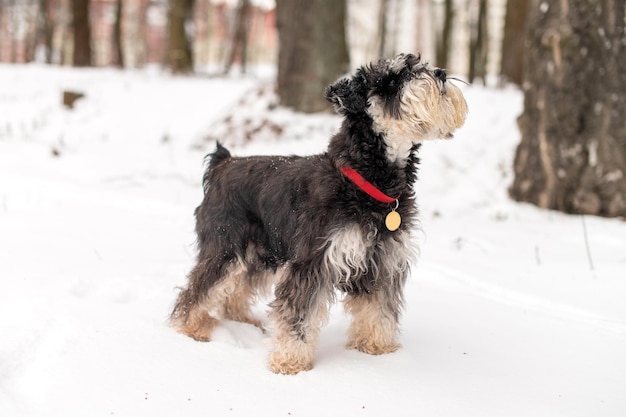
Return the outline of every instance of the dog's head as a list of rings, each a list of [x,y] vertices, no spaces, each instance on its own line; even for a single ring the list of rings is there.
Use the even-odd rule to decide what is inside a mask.
[[[444,138],[451,138],[454,131],[464,124],[467,113],[467,104],[459,88],[447,81],[445,70],[430,67],[427,63],[421,62],[420,57],[410,54],[401,54],[392,59],[382,59],[360,68],[352,76],[340,79],[326,89],[325,96],[335,107],[337,111],[347,117],[358,117],[365,112],[372,120],[372,129],[384,136],[390,158],[399,157],[410,149],[416,143],[427,139]]]

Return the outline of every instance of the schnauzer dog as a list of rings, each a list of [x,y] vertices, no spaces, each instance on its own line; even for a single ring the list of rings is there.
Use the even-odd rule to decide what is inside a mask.
[[[392,59],[383,59],[360,68],[352,76],[340,79],[326,89],[325,96],[344,118],[339,132],[333,136],[325,153],[312,156],[268,156],[234,157],[218,143],[203,178],[204,199],[195,212],[199,252],[196,264],[188,278],[188,285],[180,292],[171,316],[172,325],[181,332],[197,340],[208,341],[214,328],[225,318],[263,327],[262,323],[251,315],[251,306],[257,296],[266,294],[273,288],[275,297],[270,305],[274,349],[269,358],[269,368],[275,373],[292,374],[311,369],[321,327],[327,320],[330,305],[341,292],[345,309],[352,316],[347,347],[371,354],[389,353],[398,349],[399,318],[403,304],[403,288],[416,250],[411,237],[417,214],[412,186],[416,178],[420,140],[448,137],[465,122],[467,106],[461,91],[447,81],[444,70],[430,67],[413,54],[401,54]]]

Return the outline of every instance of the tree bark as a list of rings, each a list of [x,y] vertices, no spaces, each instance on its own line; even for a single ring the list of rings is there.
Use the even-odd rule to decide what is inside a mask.
[[[479,0],[478,15],[474,26],[470,36],[469,73],[469,78],[470,82],[474,82],[475,78],[480,78],[483,84],[486,85],[487,60],[488,48],[487,17],[487,11],[488,5],[487,0]]]
[[[54,22],[51,22],[49,11],[50,4],[48,0],[39,0],[38,33],[38,38],[43,40],[45,57],[45,63],[52,64],[53,40]]]
[[[228,74],[237,58],[239,58],[242,73],[246,72],[247,53],[248,41],[248,34],[251,4],[250,0],[239,0],[239,4],[237,9],[235,23],[235,29],[230,53],[223,73]]]
[[[323,96],[324,88],[349,70],[349,55],[345,37],[346,0],[276,0],[277,23],[280,43],[278,58],[278,93],[281,104],[303,112],[316,112],[330,108]]]
[[[166,66],[174,73],[188,73],[193,71],[193,57],[191,45],[191,41],[186,30],[186,22],[192,18],[194,0],[169,0],[168,15],[168,43],[166,55]]]
[[[445,0],[444,5],[444,17],[443,26],[440,35],[436,37],[436,61],[435,65],[444,69],[448,67],[448,57],[454,17],[454,7],[453,0]]]
[[[513,198],[543,207],[567,212],[611,216],[626,216],[626,124],[624,118],[626,107],[626,36],[624,28],[625,0],[530,0],[528,27],[526,35],[524,73],[524,111],[519,120],[522,137],[514,162],[515,178],[510,191]]]
[[[133,65],[137,67],[142,67],[149,59],[149,54],[148,50],[150,47],[148,37],[148,11],[151,6],[151,3],[141,1],[138,12],[139,19],[138,28],[134,35],[129,42],[129,46],[131,46],[131,51],[129,56],[132,57]],[[161,54],[157,61],[161,62],[165,61],[163,57],[164,52],[160,50]]]
[[[528,0],[508,0],[506,10],[504,32],[501,55],[501,70],[500,77],[502,83],[511,82],[521,86],[523,74],[524,38],[524,30],[527,18]]]
[[[90,18],[89,8],[89,0],[72,0],[72,16],[73,38],[73,66],[77,67],[92,66],[91,47]]]
[[[112,65],[122,68],[124,68],[125,64],[124,59],[122,37],[122,27],[123,5],[123,0],[117,0],[116,3],[115,18],[113,32],[113,44]]]
[[[386,56],[387,40],[387,29],[388,27],[387,22],[387,18],[389,7],[389,0],[380,0],[379,8],[378,21],[379,30],[380,36],[380,42],[379,49],[378,53],[380,57]]]

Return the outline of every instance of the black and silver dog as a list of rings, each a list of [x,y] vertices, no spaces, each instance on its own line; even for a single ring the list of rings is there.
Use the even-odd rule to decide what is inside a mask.
[[[197,340],[208,341],[215,326],[224,318],[262,326],[261,322],[251,316],[250,308],[256,296],[265,294],[273,288],[275,299],[270,303],[274,350],[269,357],[269,368],[276,373],[293,374],[312,368],[320,327],[327,321],[329,306],[335,299],[337,289],[344,294],[343,304],[352,317],[347,346],[371,354],[381,354],[398,350],[399,319],[403,303],[403,289],[416,249],[411,237],[417,214],[412,186],[416,179],[417,151],[421,140],[450,137],[465,121],[467,106],[460,90],[448,82],[444,70],[429,67],[412,54],[402,54],[392,59],[382,59],[359,69],[352,76],[338,80],[326,89],[325,96],[344,117],[341,130],[332,138],[326,153],[307,157],[291,156],[232,157],[228,150],[218,144],[204,176],[204,200],[195,212],[199,251],[197,262],[189,277],[188,286],[181,291],[171,315],[172,324],[181,332]]]

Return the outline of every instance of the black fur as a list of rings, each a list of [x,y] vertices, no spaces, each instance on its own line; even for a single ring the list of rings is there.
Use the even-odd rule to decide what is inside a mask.
[[[396,321],[403,303],[402,289],[408,268],[401,268],[400,276],[386,277],[380,267],[389,261],[382,258],[390,254],[384,248],[391,243],[398,244],[400,236],[415,226],[417,212],[412,184],[416,181],[419,145],[414,145],[407,160],[400,163],[387,158],[385,137],[373,129],[373,121],[367,111],[368,99],[374,95],[383,97],[390,115],[400,117],[399,96],[403,84],[420,73],[419,57],[405,55],[405,66],[390,69],[388,62],[383,60],[358,70],[352,77],[339,80],[325,90],[325,96],[345,118],[340,129],[331,140],[326,152],[308,157],[292,156],[268,156],[234,157],[220,143],[210,158],[204,178],[204,199],[195,212],[199,252],[197,265],[190,274],[188,287],[181,291],[171,318],[184,322],[190,310],[200,303],[212,287],[222,280],[229,265],[242,261],[246,264],[251,282],[263,271],[275,272],[285,266],[289,276],[277,283],[272,309],[287,323],[292,334],[303,340],[307,340],[306,320],[325,288],[336,288],[354,297],[367,296],[383,290],[388,308]],[[349,282],[336,276],[326,276],[322,267],[331,235],[349,225],[358,225],[366,236],[375,230],[374,242],[368,250],[368,267],[357,276],[351,275]],[[403,219],[400,229],[392,232],[385,227],[384,220],[395,204],[380,203],[360,189],[339,170],[349,165],[388,196],[399,196],[397,210]]]
[[[415,146],[408,164],[402,169],[387,160],[384,153],[385,145],[380,135],[373,134],[370,127],[372,122],[364,112],[355,117],[346,118],[340,131],[331,141],[328,152],[308,157],[288,156],[258,156],[242,158],[231,157],[229,152],[220,144],[212,155],[204,179],[205,196],[203,202],[195,211],[200,262],[211,270],[199,276],[194,273],[191,278],[198,277],[191,285],[202,290],[194,293],[200,296],[220,279],[225,266],[236,259],[244,259],[249,244],[253,243],[256,250],[255,268],[275,268],[289,262],[296,271],[302,265],[317,263],[316,258],[323,256],[323,242],[332,232],[351,222],[358,222],[365,227],[371,224],[377,226],[380,240],[391,239],[397,232],[388,231],[383,222],[392,205],[378,202],[358,188],[339,171],[340,166],[351,166],[389,196],[400,196],[398,211],[402,217],[401,231],[413,227],[416,211],[412,186],[416,178],[417,150],[419,146]],[[355,292],[375,290],[375,277],[363,276],[357,286],[347,290]],[[301,286],[301,282],[294,280],[293,285]]]
[[[300,265],[316,262],[314,258],[323,256],[322,243],[335,230],[351,222],[357,222],[365,226],[373,223],[379,230],[379,239],[391,239],[399,231],[389,232],[383,222],[392,205],[378,202],[358,188],[340,172],[339,167],[350,166],[389,196],[400,196],[398,211],[402,218],[401,231],[413,227],[416,213],[412,186],[416,179],[418,144],[414,148],[409,162],[403,169],[389,162],[385,156],[385,144],[381,136],[373,133],[371,126],[372,121],[364,111],[344,120],[340,132],[332,138],[327,152],[309,157],[287,156],[262,156],[235,158],[220,144],[212,155],[203,182],[205,193],[203,202],[195,211],[199,253],[198,257],[209,270],[200,275],[192,274],[194,288],[202,290],[193,294],[201,295],[220,279],[225,266],[237,258],[244,259],[249,244],[253,242],[257,252],[256,267],[274,269],[290,261],[297,270]],[[362,277],[357,286],[348,291],[374,291],[375,277]],[[302,285],[295,279],[293,285]],[[198,300],[187,300],[192,303]]]

